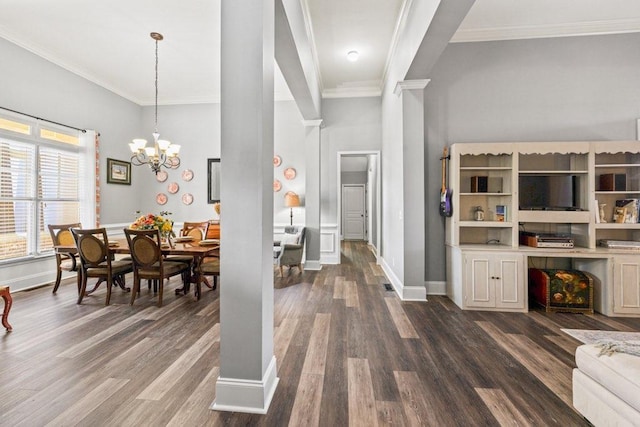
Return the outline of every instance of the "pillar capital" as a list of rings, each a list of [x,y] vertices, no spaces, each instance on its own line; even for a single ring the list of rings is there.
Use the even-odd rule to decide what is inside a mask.
[[[305,127],[322,127],[323,125],[323,119],[316,119],[314,120],[303,120],[302,122]]]
[[[402,91],[409,90],[422,90],[427,86],[431,79],[417,79],[415,80],[410,80],[398,81],[394,90],[395,95],[399,96]]]

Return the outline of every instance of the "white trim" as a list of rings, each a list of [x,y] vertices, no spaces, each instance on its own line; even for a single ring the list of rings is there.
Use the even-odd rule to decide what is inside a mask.
[[[348,87],[327,89],[322,92],[322,98],[326,99],[337,98],[347,98],[370,97],[380,97],[382,93],[381,87],[373,86],[368,86],[366,87]]]
[[[385,274],[390,281],[398,297],[403,301],[420,301],[425,302],[427,298],[426,286],[405,286],[400,279],[395,274],[383,257],[379,257],[380,264]]]
[[[446,296],[446,282],[444,281],[427,281],[426,283],[425,281],[425,286],[427,293],[427,295],[441,295]]]
[[[228,378],[218,377],[216,384],[216,399],[209,408],[218,411],[237,412],[257,414],[266,414],[280,379],[277,377],[276,358],[273,356],[263,376],[262,381],[233,378]]]
[[[416,79],[414,80],[410,80],[398,81],[394,89],[394,93],[397,97],[402,92],[406,90],[421,90],[426,88],[431,79]]]
[[[320,271],[322,268],[321,261],[315,261],[305,260],[304,265],[304,270],[315,271]]]
[[[504,27],[499,27],[476,29],[460,29],[453,36],[450,42],[454,43],[526,39],[565,37],[575,36],[598,35],[631,33],[640,32],[640,20],[636,18],[630,19],[608,20],[571,23],[552,24]]]
[[[322,127],[323,125],[323,119],[316,119],[314,120],[303,120],[302,122],[305,127]]]

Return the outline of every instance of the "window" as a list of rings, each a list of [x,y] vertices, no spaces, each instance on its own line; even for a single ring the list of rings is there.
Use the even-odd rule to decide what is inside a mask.
[[[94,180],[94,176],[84,176],[96,167],[83,167],[83,163],[92,157],[85,156],[89,144],[84,143],[78,132],[14,118],[9,119],[0,117],[0,262],[28,258],[52,252],[52,245],[47,226],[49,224],[81,222],[84,211],[95,211],[93,198],[82,196],[88,192],[83,186],[83,182]]]

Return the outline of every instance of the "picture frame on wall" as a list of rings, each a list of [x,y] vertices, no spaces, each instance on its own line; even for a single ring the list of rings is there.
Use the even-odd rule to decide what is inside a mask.
[[[212,204],[220,202],[220,158],[209,158],[208,161],[207,173],[208,177],[208,204]]]
[[[131,164],[130,162],[107,158],[107,183],[127,185],[131,185]]]

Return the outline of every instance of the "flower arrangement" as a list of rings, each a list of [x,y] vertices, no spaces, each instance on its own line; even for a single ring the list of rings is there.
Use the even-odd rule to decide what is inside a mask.
[[[140,216],[140,211],[136,211],[137,218],[130,226],[131,229],[139,230],[156,229],[160,230],[161,235],[165,236],[174,235],[173,230],[173,221],[165,217],[172,214],[170,213],[172,212],[162,211],[157,215],[150,213]]]

